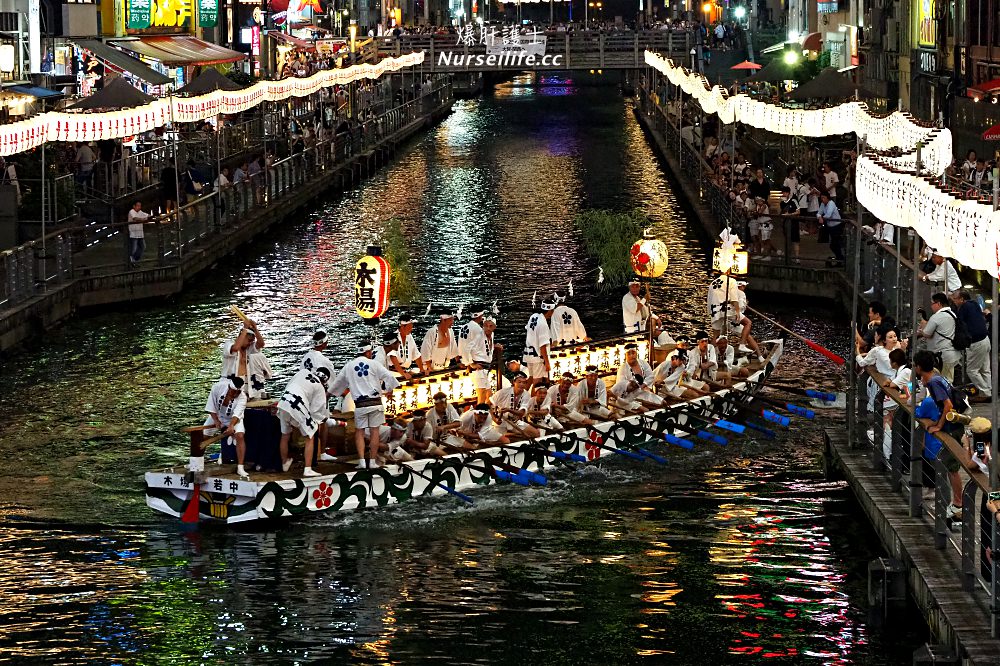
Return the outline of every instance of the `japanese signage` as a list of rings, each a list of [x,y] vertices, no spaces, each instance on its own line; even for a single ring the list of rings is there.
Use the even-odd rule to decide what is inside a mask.
[[[936,49],[936,28],[934,18],[936,0],[919,0],[917,4],[917,18],[918,46],[926,48]]]
[[[358,260],[355,269],[355,307],[359,316],[366,319],[371,319],[379,317],[387,310],[389,302],[389,282],[390,268],[388,263],[383,257],[368,255]]]
[[[218,0],[198,0],[199,4],[199,27],[215,27],[217,23],[218,13]]]
[[[127,29],[132,30],[141,30],[149,28],[186,28],[192,25],[194,0],[127,0]],[[207,0],[214,8],[210,16],[217,17],[217,0]],[[205,16],[204,10],[200,9],[202,16]],[[214,17],[212,24],[216,25]],[[200,4],[203,0],[197,0]]]
[[[916,58],[918,65],[920,71],[926,73],[937,74],[938,70],[937,61],[937,53],[934,51],[928,51],[920,50],[916,52]]]

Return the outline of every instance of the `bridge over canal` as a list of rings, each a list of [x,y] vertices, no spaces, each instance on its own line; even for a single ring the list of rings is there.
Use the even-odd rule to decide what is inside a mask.
[[[397,55],[421,50],[427,55],[422,69],[436,73],[486,72],[535,70],[536,71],[562,71],[604,69],[638,69],[644,67],[643,51],[651,50],[684,62],[690,61],[694,38],[693,33],[667,30],[643,30],[614,32],[598,31],[554,32],[538,33],[538,37],[544,37],[544,47],[531,54],[528,49],[498,54],[495,49],[488,49],[483,39],[470,40],[472,44],[462,43],[456,35],[405,35],[384,40],[379,45],[379,53],[386,55]],[[526,35],[521,37],[522,44],[527,44],[533,37]]]

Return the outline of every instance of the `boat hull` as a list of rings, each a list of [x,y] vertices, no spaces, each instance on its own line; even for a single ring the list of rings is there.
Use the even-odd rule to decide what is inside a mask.
[[[200,483],[194,483],[184,467],[146,473],[146,502],[149,507],[164,514],[193,520],[195,516],[191,503],[197,501],[197,520],[230,524],[253,521],[300,517],[310,514],[388,506],[420,497],[446,495],[440,484],[461,492],[498,483],[487,468],[495,460],[534,471],[552,468],[555,463],[542,450],[576,454],[595,461],[618,455],[598,445],[630,450],[648,445],[653,437],[651,430],[681,435],[701,429],[701,424],[689,418],[688,414],[713,419],[732,416],[741,404],[747,403],[772,372],[782,353],[782,343],[774,340],[765,367],[734,386],[691,401],[669,405],[646,413],[547,435],[527,443],[515,444],[518,450],[495,447],[370,470],[356,470],[306,479],[286,479],[278,481],[248,481],[211,476],[211,466],[207,467]]]

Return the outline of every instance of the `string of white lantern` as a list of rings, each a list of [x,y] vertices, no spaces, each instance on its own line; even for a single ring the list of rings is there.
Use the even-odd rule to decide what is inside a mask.
[[[9,124],[0,125],[0,156],[7,156],[30,150],[50,141],[84,142],[127,137],[167,125],[171,117],[171,100],[173,104],[173,117],[176,122],[194,122],[221,114],[231,114],[246,111],[265,101],[280,101],[293,97],[303,97],[316,93],[322,88],[347,84],[363,79],[376,79],[388,73],[420,64],[424,59],[423,51],[402,56],[386,58],[375,64],[362,64],[340,69],[320,71],[310,77],[260,81],[247,88],[235,91],[215,91],[194,97],[158,99],[142,106],[126,110],[92,113],[50,112]]]
[[[730,96],[724,88],[710,85],[704,76],[675,65],[672,60],[650,51],[645,51],[645,62],[665,76],[670,83],[679,87],[698,102],[706,113],[718,115],[721,122],[728,124],[735,121],[779,134],[816,137],[852,133],[866,137],[868,146],[881,151],[900,149],[904,154],[892,159],[898,168],[913,170],[916,162],[915,148],[918,142],[923,143],[921,158],[923,169],[940,175],[952,160],[952,137],[950,131],[923,124],[905,112],[895,112],[886,116],[873,116],[863,102],[849,102],[832,107],[812,110],[788,108],[754,99],[744,94]]]

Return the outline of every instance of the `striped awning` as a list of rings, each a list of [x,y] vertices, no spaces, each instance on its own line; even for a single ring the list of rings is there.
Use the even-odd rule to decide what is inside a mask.
[[[156,36],[144,36],[133,39],[117,40],[111,43],[115,46],[158,61],[167,66],[211,65],[239,61],[244,59],[247,55],[186,35],[158,35]]]

